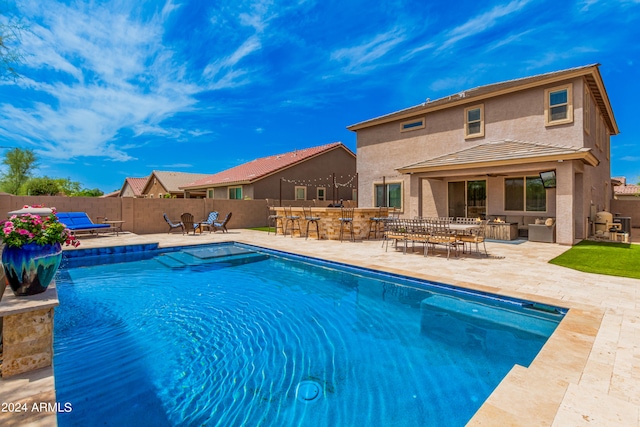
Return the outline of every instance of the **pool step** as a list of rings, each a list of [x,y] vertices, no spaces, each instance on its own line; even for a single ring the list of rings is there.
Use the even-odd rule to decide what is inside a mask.
[[[192,250],[166,253],[156,257],[157,261],[169,268],[180,268],[205,266],[209,270],[213,264],[221,267],[225,267],[244,264],[261,261],[267,259],[268,255],[263,254],[241,248],[232,248],[214,248],[225,250],[210,251],[203,249],[196,249]]]
[[[263,261],[269,258],[269,255],[253,252],[251,253],[225,256],[221,257],[217,257],[206,262],[201,263],[196,266],[196,268],[199,267],[209,269],[213,266],[220,268],[230,267],[240,265]]]
[[[221,246],[219,247],[212,247],[198,248],[186,249],[181,252],[183,252],[198,258],[201,259],[208,259],[225,257],[235,255],[250,254],[254,254],[255,251],[248,249],[240,247],[234,246]]]

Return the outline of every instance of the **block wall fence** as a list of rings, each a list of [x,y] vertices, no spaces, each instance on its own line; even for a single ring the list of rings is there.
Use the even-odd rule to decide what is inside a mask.
[[[89,197],[37,196],[16,196],[8,194],[0,194],[0,218],[6,218],[8,212],[20,209],[25,205],[43,205],[47,207],[55,207],[58,212],[86,212],[93,222],[99,222],[99,217],[106,217],[110,220],[121,220],[125,221],[122,227],[123,231],[127,231],[137,234],[150,234],[168,232],[168,226],[163,217],[163,213],[167,213],[170,219],[177,221],[182,213],[187,212],[193,214],[195,220],[204,220],[210,211],[219,211],[221,219],[230,211],[233,215],[227,227],[231,229],[236,228],[244,228],[261,227],[267,225],[267,200],[188,199],[99,198]],[[314,206],[313,201],[283,200],[282,206]],[[322,207],[326,207],[327,202],[322,202]],[[279,200],[273,200],[277,205]]]

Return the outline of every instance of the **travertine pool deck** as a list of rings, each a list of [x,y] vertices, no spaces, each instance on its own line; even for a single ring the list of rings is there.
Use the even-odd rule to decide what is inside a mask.
[[[421,250],[404,255],[390,248],[386,253],[379,240],[355,242],[345,242],[286,237],[250,230],[230,230],[227,234],[218,233],[195,235],[168,234],[107,236],[83,238],[81,248],[157,242],[163,247],[229,241],[236,241],[455,285],[567,307],[570,311],[529,368],[515,366],[470,422],[470,426],[640,426],[640,280],[584,273],[548,264],[549,260],[569,249],[556,244],[525,242],[518,243],[487,243],[489,258],[466,255],[448,260],[444,252],[424,258]],[[51,400],[53,383],[51,368],[0,381],[0,402]],[[0,425],[18,425],[55,426],[55,414],[18,414],[0,413]]]

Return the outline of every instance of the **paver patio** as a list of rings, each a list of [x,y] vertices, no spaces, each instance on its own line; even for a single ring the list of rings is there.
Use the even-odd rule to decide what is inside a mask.
[[[383,251],[380,240],[345,242],[285,237],[252,230],[231,230],[226,234],[179,235],[171,234],[103,236],[95,238],[83,238],[81,248],[157,242],[163,247],[229,241],[236,241],[289,252],[427,279],[450,284],[567,307],[570,311],[529,368],[515,366],[468,424],[476,426],[640,426],[640,311],[640,280],[584,273],[549,264],[548,261],[569,248],[554,244],[523,242],[518,244],[487,242],[490,257],[463,256],[446,260],[446,252],[424,258],[421,250],[403,255],[401,251]],[[51,396],[53,382],[51,369],[45,369],[0,382],[1,402],[14,402],[18,399],[37,401]],[[55,414],[7,414],[0,414],[0,425],[55,425]]]

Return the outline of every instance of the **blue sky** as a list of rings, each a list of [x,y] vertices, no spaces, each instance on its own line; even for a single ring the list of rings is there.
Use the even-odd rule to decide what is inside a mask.
[[[145,177],[153,170],[214,173],[259,157],[341,140],[355,152],[355,135],[345,126],[481,85],[598,62],[621,133],[612,139],[612,174],[640,182],[640,132],[635,105],[640,96],[640,0],[514,1],[419,2],[404,0],[377,2],[355,0],[291,1],[84,1],[16,0],[15,9],[30,29],[22,38],[25,62],[19,82],[0,82],[0,145],[34,149],[41,162],[36,174],[67,178],[107,192],[119,189],[126,177]]]

